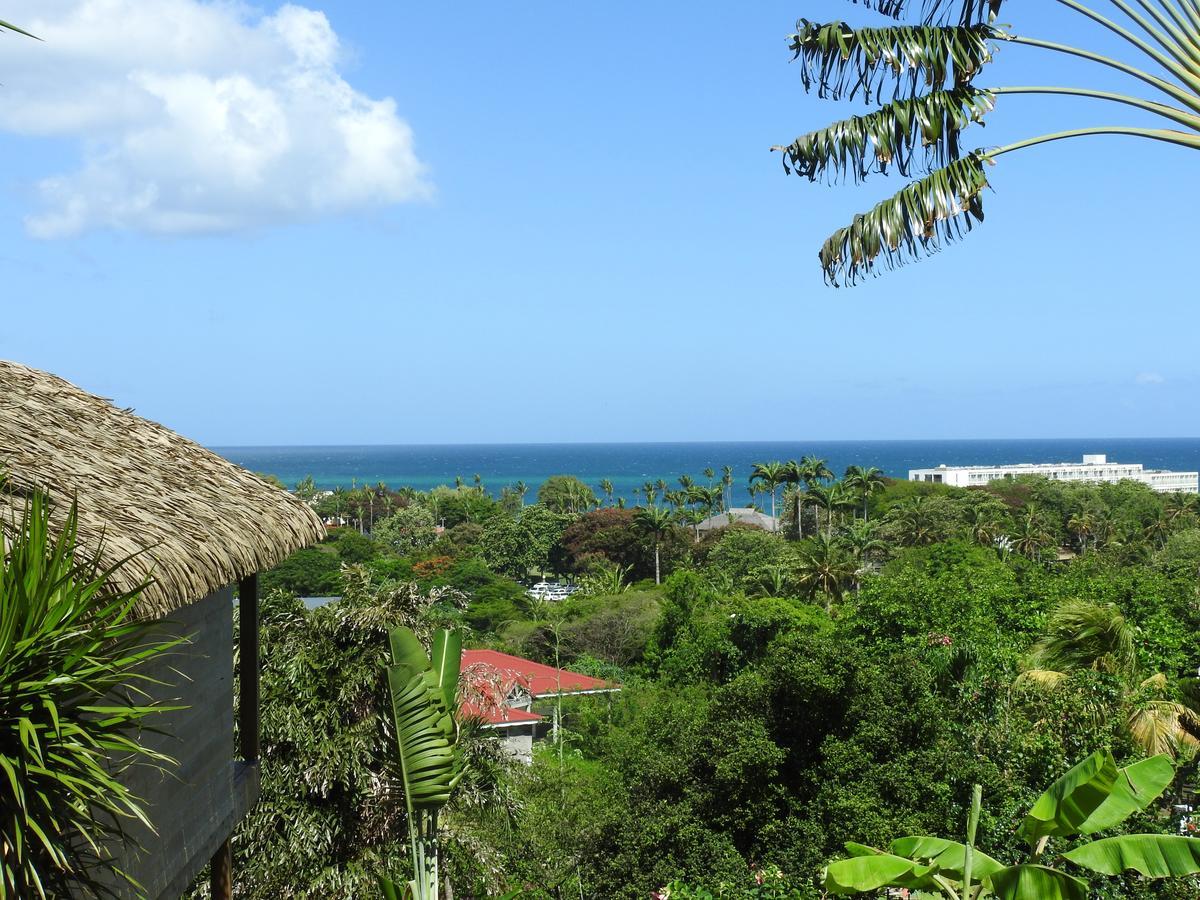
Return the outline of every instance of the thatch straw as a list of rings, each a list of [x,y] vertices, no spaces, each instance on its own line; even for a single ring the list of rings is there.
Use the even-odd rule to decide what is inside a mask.
[[[0,493],[0,513],[7,521],[21,514],[29,489],[44,489],[56,502],[56,516],[63,517],[72,499],[78,499],[79,534],[88,550],[99,548],[107,565],[132,556],[121,580],[130,586],[145,578],[154,579],[138,606],[140,615],[157,618],[248,575],[272,567],[291,553],[324,537],[324,526],[308,506],[258,477],[160,425],[134,415],[59,378],[19,364],[0,360],[0,474],[7,475],[7,486]]]

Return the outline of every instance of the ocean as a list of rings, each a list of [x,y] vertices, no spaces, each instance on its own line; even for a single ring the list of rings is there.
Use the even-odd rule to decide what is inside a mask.
[[[893,478],[906,478],[909,469],[940,465],[994,464],[1076,461],[1085,453],[1106,453],[1110,461],[1141,463],[1147,468],[1200,471],[1200,438],[1158,439],[1059,439],[693,443],[602,443],[451,445],[216,447],[215,452],[252,471],[275,475],[290,487],[310,474],[323,490],[382,482],[393,488],[409,486],[422,490],[454,482],[456,475],[470,485],[477,473],[488,490],[497,495],[502,487],[522,481],[530,487],[530,501],[545,478],[557,474],[577,475],[600,495],[599,482],[606,478],[614,484],[614,495],[634,504],[633,489],[648,481],[666,480],[675,488],[679,475],[688,474],[700,485],[708,482],[702,471],[711,466],[719,481],[723,465],[733,466],[734,503],[748,504],[747,481],[753,463],[816,456],[826,459],[831,469],[840,475],[848,465],[876,466]]]

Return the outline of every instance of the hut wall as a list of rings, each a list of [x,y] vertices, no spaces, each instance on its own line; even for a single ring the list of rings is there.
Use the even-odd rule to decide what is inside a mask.
[[[257,792],[257,770],[234,762],[234,732],[232,588],[226,588],[178,609],[161,620],[160,627],[190,641],[142,671],[170,685],[150,689],[167,704],[186,707],[157,717],[155,724],[164,734],[143,733],[140,742],[177,760],[179,765],[162,772],[145,766],[128,773],[126,781],[144,801],[157,834],[143,828],[129,829],[141,847],[128,846],[121,854],[123,866],[142,884],[146,897],[175,900],[184,892],[234,827]]]

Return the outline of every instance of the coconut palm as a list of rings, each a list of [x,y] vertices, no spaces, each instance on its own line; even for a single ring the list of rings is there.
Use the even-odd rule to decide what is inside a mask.
[[[896,506],[889,512],[887,520],[895,529],[901,543],[907,546],[920,546],[934,543],[942,538],[943,532],[930,506],[928,496],[918,495]]]
[[[1067,529],[1076,539],[1080,552],[1086,551],[1089,539],[1095,531],[1096,523],[1094,514],[1088,510],[1082,510],[1073,514],[1067,521]]]
[[[655,565],[655,584],[661,584],[660,560],[660,543],[662,536],[670,530],[672,523],[672,514],[663,507],[651,506],[638,509],[634,515],[633,524],[638,531],[652,538],[653,542]]]
[[[849,465],[845,471],[842,482],[858,494],[862,502],[863,520],[868,520],[868,501],[871,494],[884,488],[884,479],[882,471],[876,467],[864,467],[856,465]]]
[[[614,488],[613,483],[607,478],[601,480],[599,484],[600,489],[605,496],[609,505],[612,506]]]
[[[963,523],[972,541],[982,546],[994,548],[998,539],[1006,533],[1003,521],[1005,517],[1004,510],[995,503],[985,501],[973,503],[965,507],[962,512]]]
[[[1174,755],[1183,747],[1200,746],[1192,733],[1200,724],[1196,708],[1186,703],[1186,696],[1161,673],[1146,676],[1141,670],[1135,640],[1135,632],[1115,605],[1072,600],[1061,604],[1051,613],[1044,633],[1029,653],[1017,682],[1049,690],[1059,687],[1078,671],[1094,671],[1115,677],[1122,688],[1121,701],[1127,730],[1135,742],[1148,754],[1167,753]]]
[[[819,594],[823,597],[826,609],[830,610],[835,601],[840,601],[846,589],[854,580],[859,568],[857,563],[841,546],[824,535],[819,535],[799,545],[794,566],[794,577],[797,584],[811,597]]]
[[[711,467],[707,467],[703,469],[703,473],[708,480],[710,488],[711,487],[715,478],[715,470]]]
[[[783,463],[775,462],[754,463],[749,480],[751,484],[757,481],[763,484],[771,494],[771,515],[775,521],[774,530],[777,530],[776,507],[776,491],[779,485],[785,482],[786,469]]]
[[[517,481],[513,488],[513,492],[518,496],[521,506],[523,507],[525,503],[525,496],[527,495],[529,488],[525,482],[521,481]]]
[[[1175,493],[1169,496],[1164,505],[1164,512],[1167,520],[1174,525],[1181,521],[1194,517],[1197,508],[1198,496],[1194,494]]]
[[[1040,515],[1032,505],[1026,508],[1025,515],[1019,518],[1009,536],[1011,548],[1016,552],[1030,559],[1039,559],[1047,548],[1054,544],[1054,539],[1046,528]]]
[[[876,526],[872,523],[864,521],[857,521],[850,524],[838,537],[838,543],[857,558],[861,564],[865,564],[885,554],[889,547],[888,543],[879,537]]]
[[[816,181],[862,180],[893,169],[915,181],[835,232],[818,253],[828,283],[854,284],[881,263],[891,268],[932,252],[963,235],[983,219],[982,195],[989,183],[986,170],[1009,153],[1053,141],[1100,135],[1120,135],[1200,150],[1200,6],[1193,0],[1136,0],[1106,0],[1124,15],[1121,21],[1110,20],[1077,0],[1056,0],[1057,4],[1107,29],[1138,51],[1132,63],[1061,43],[1022,35],[998,22],[1004,0],[922,0],[923,21],[854,29],[841,21],[824,24],[801,19],[790,43],[806,89],[833,100],[858,94],[876,110],[806,134],[781,148],[785,171]],[[972,148],[962,133],[984,119],[1002,95],[1048,94],[1121,104],[1166,120],[1172,127],[1157,128],[1110,125],[1056,131],[992,148]],[[1156,99],[1082,86],[978,86],[977,81],[1003,42],[1069,56],[1112,69],[1141,82]],[[862,4],[898,20],[917,16],[918,0],[859,0]],[[1018,9],[1029,16],[1043,4],[1022,4]],[[1142,69],[1148,64],[1162,75]]]

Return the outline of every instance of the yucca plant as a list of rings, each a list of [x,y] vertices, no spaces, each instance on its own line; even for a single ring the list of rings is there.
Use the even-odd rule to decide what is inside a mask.
[[[392,700],[397,756],[407,813],[413,876],[402,893],[391,879],[380,877],[380,886],[386,900],[398,900],[402,895],[417,900],[437,900],[439,893],[438,816],[466,771],[458,745],[459,734],[456,719],[456,699],[461,659],[461,636],[444,628],[434,633],[429,656],[412,629],[401,627],[390,632],[392,663],[386,670]]]
[[[840,21],[821,23],[801,19],[789,42],[805,86],[823,98],[858,98],[878,108],[804,135],[781,147],[785,171],[816,181],[862,180],[894,169],[912,182],[829,237],[818,254],[827,281],[835,285],[854,284],[882,263],[890,268],[937,250],[983,221],[983,193],[988,184],[986,169],[1006,154],[1052,141],[1102,135],[1120,135],[1200,149],[1200,2],[1196,0],[1097,0],[1120,14],[1115,20],[1077,0],[1051,0],[1117,35],[1137,51],[1137,65],[1071,45],[1023,35],[997,22],[1005,0],[853,0],[896,20],[911,19],[911,24],[856,28]],[[1172,127],[1149,128],[1118,124],[1051,132],[997,147],[964,147],[963,131],[983,120],[1003,95],[1044,94],[1099,100],[1145,111],[1166,120]],[[986,86],[978,84],[997,46],[1005,42],[1076,57],[1120,72],[1150,88],[1159,99],[1076,86]],[[1039,4],[1025,4],[1026,15]]]
[[[831,896],[875,892],[883,888],[909,889],[917,897],[941,897],[958,900],[994,897],[1003,900],[1088,900],[1087,881],[1051,863],[1061,860],[1088,871],[1111,876],[1133,871],[1151,880],[1200,874],[1200,839],[1162,834],[1132,834],[1087,841],[1057,854],[1050,851],[1050,840],[1069,840],[1114,828],[1133,814],[1149,807],[1174,780],[1175,770],[1169,758],[1162,754],[1120,769],[1109,751],[1097,751],[1067,772],[1038,798],[1017,830],[1029,847],[1028,859],[1010,866],[974,848],[981,793],[976,785],[964,843],[928,836],[902,837],[892,842],[887,852],[851,842],[845,845],[851,858],[831,862],[822,874],[823,887]]]
[[[135,820],[151,827],[142,804],[123,782],[122,775],[135,765],[169,766],[171,760],[138,744],[138,733],[169,707],[149,699],[144,689],[153,681],[139,670],[147,660],[169,651],[180,642],[154,635],[149,624],[133,619],[134,606],[145,585],[129,590],[113,587],[117,568],[104,568],[97,554],[86,554],[78,544],[76,508],[73,504],[57,534],[51,527],[49,497],[37,491],[30,495],[19,521],[0,524],[0,895],[0,900],[66,896],[69,885],[103,895],[115,883],[138,887],[113,858],[123,840],[124,826]]]

